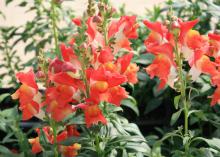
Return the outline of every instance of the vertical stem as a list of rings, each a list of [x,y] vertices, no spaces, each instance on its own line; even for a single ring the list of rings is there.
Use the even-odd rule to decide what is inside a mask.
[[[109,45],[108,44],[108,40],[107,31],[107,18],[106,20],[105,15],[104,13],[104,18],[103,27],[103,31],[105,42],[105,46]]]
[[[4,48],[5,54],[4,52],[6,59],[7,65],[6,66],[9,71],[9,75],[12,76],[11,78],[11,82],[12,81],[14,85],[16,85],[15,70],[12,65],[12,62],[10,56],[10,50],[8,49],[10,49],[8,45],[7,44],[8,42],[6,38],[4,42],[4,46],[5,50]]]
[[[51,13],[52,27],[53,35],[55,44],[55,48],[56,54],[59,59],[61,59],[61,55],[59,51],[58,40],[58,35],[56,21],[56,15],[57,17],[55,9],[56,5],[54,1],[55,0],[51,0]]]
[[[57,137],[57,126],[55,121],[51,119],[50,120],[50,124],[52,128],[53,132],[54,140],[54,157],[58,157],[58,150]]]
[[[95,137],[95,147],[98,157],[104,157],[103,151],[102,151],[100,147],[100,143],[98,134],[96,134]]]
[[[175,50],[176,61],[178,68],[177,68],[179,79],[180,87],[181,97],[183,101],[184,109],[184,135],[187,136],[188,136],[188,116],[189,108],[186,97],[186,80],[184,78],[183,70],[182,66],[183,66],[181,57],[180,53],[178,49],[177,40],[175,40],[175,45],[174,52]]]
[[[21,119],[19,115],[18,118],[17,116],[14,122],[14,127],[11,127],[11,128],[18,140],[18,142],[20,150],[24,152],[24,157],[28,157],[29,155],[28,156],[29,145],[27,141],[27,138],[22,131],[19,124]]]
[[[86,88],[86,92],[85,95],[86,93],[86,98],[90,97],[89,96],[89,93],[90,89],[89,91],[89,86],[86,76],[86,72],[85,74],[86,68],[85,61],[83,55],[82,57],[80,52],[78,55],[79,60],[81,64],[81,69],[82,67],[81,72],[82,78]]]

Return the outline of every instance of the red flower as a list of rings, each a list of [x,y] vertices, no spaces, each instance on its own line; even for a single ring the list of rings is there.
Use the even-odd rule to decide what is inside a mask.
[[[160,54],[162,55],[157,55],[155,59],[154,60],[151,65],[149,65],[146,69],[146,71],[150,76],[152,78],[156,76],[161,80],[160,84],[158,88],[160,89],[164,88],[164,87],[166,84],[168,80],[168,78],[170,74],[170,70],[172,65],[169,58],[167,56]]]
[[[218,103],[220,104],[220,87],[217,87],[217,88],[214,93],[212,97],[211,106],[213,106]]]
[[[122,16],[119,21],[112,21],[109,27],[108,32],[108,38],[110,38],[116,35],[118,34],[116,33],[123,33],[123,34],[126,38],[133,39],[134,39],[138,37],[137,30],[137,29],[139,26],[136,22],[136,16]],[[123,32],[120,32],[121,31]]]
[[[160,83],[158,88],[160,89],[164,88],[167,82],[171,87],[173,87],[176,76],[176,69],[173,54],[173,47],[168,43],[166,43],[164,44],[156,46],[153,46],[149,48],[149,52],[153,53],[155,55],[155,59],[153,60],[152,64],[147,67],[146,70],[146,71],[150,76],[152,78],[156,76],[160,79],[161,82]]]
[[[114,57],[112,53],[111,48],[107,47],[105,48],[103,48],[100,52],[98,58],[99,62],[103,64],[107,62],[109,62],[113,61]]]
[[[95,16],[91,17],[89,17],[87,21],[87,32],[86,30],[89,39],[89,43],[91,43],[96,47],[98,47],[98,45],[105,46],[104,42],[104,38],[100,32],[98,31],[97,26],[96,19],[98,18]]]
[[[76,126],[76,125],[67,125],[66,128],[68,136],[69,137],[76,136],[76,137],[80,136],[80,133],[77,131]]]
[[[93,103],[93,101],[88,99],[86,103],[84,104],[79,104],[78,107],[83,109],[85,115],[85,119],[86,125],[88,128],[92,126],[94,124],[98,124],[98,122],[100,122],[106,125],[107,123],[107,121],[98,105]]]
[[[62,44],[64,43],[60,44],[60,50],[62,54],[63,60],[65,61],[64,63],[68,64],[69,61],[71,63],[73,68],[76,70],[82,69],[81,68],[81,64],[78,59],[78,58],[74,52],[73,49],[74,48],[68,47],[64,44]]]
[[[151,22],[147,20],[144,20],[143,23],[152,31],[160,34],[162,38],[165,37],[168,31],[166,27],[166,26],[163,25],[159,22]]]
[[[139,69],[135,63],[131,63],[131,58],[132,60],[133,55],[134,54],[131,53],[127,54],[119,58],[118,59],[116,62],[118,69],[121,74],[125,75],[129,83],[133,83],[133,84],[137,83],[138,79],[137,81],[137,72]]]
[[[73,77],[75,75],[71,72],[59,72],[61,73],[53,74],[49,74],[49,79],[54,82],[60,84],[74,87],[75,88],[84,88],[81,80],[77,79]]]
[[[42,150],[42,148],[39,141],[39,137],[35,137],[37,138],[33,138],[28,140],[29,142],[32,146],[32,153],[35,154],[40,153]]]
[[[119,86],[115,86],[117,87],[110,88],[108,91],[108,97],[107,102],[114,104],[117,106],[120,106],[122,100],[128,97],[128,94],[124,88]]]
[[[214,34],[209,33],[208,35],[209,37],[210,42],[209,40],[210,45],[209,49],[210,48],[211,57],[212,56],[216,58],[220,56],[220,35]]]
[[[92,69],[89,70],[90,75],[89,77],[91,85],[97,81],[103,81],[102,83],[104,86],[103,82],[106,82],[108,84],[108,88],[109,88],[120,85],[121,84],[126,82],[127,80],[125,76],[121,75],[118,73],[112,73],[108,71],[105,70],[104,67],[101,67],[96,70]]]
[[[50,62],[49,66],[49,70],[51,73],[55,73],[56,75],[56,73],[65,72],[71,72],[75,73],[76,72],[76,68],[69,62],[64,62],[60,60],[57,58],[56,58]]]
[[[38,92],[38,87],[35,81],[35,76],[32,69],[29,72],[25,73],[21,72],[17,73],[16,77],[22,84],[20,87],[12,96],[13,99],[19,99],[20,105],[19,109],[23,112],[22,117],[23,120],[27,120],[31,118],[39,112],[39,105],[37,101],[35,100],[34,99]]]
[[[138,70],[139,72],[139,67],[134,63],[130,63],[126,70],[124,74],[125,74],[128,80],[128,82],[134,84],[138,82],[137,75]]]
[[[122,16],[120,20],[119,21],[119,30],[123,28],[120,27],[124,27],[123,30],[124,35],[128,38],[131,39],[136,39],[138,37],[137,30],[137,29],[139,26],[136,22],[136,16]]]
[[[75,25],[80,26],[81,26],[81,19],[79,18],[73,18],[72,21]]]
[[[59,86],[47,88],[46,93],[46,99],[44,103],[45,104],[47,105],[47,112],[51,113],[52,118],[56,120],[56,121],[60,121],[64,119],[68,114],[72,113],[72,108],[70,104],[69,104],[72,100],[73,95],[75,90],[74,89],[73,87],[64,85],[57,85]]]
[[[59,146],[59,150],[63,155],[65,157],[74,157],[78,155],[77,151],[81,148],[81,145],[77,143],[74,144],[70,146]]]
[[[188,32],[188,31],[194,27],[199,21],[197,18],[196,20],[183,22],[181,21],[179,22],[180,28],[179,41],[182,43],[184,40],[185,36]]]
[[[39,137],[41,136],[40,133],[40,129],[38,128],[37,127],[36,131],[38,135],[38,137],[34,138],[32,138],[28,140],[29,142],[32,146],[32,153],[35,154],[40,153],[42,150],[42,146],[40,144]],[[53,143],[53,139],[51,131],[51,128],[49,127],[45,127],[43,128],[42,129],[42,130],[44,133],[47,139],[50,143]]]

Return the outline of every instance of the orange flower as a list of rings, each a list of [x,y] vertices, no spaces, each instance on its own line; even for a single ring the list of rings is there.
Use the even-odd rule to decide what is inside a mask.
[[[28,139],[29,142],[32,146],[32,153],[35,154],[40,153],[42,150],[42,148],[39,141],[39,137],[35,137],[37,138]]]
[[[200,21],[197,19],[191,21],[181,22],[183,21],[179,19],[179,26],[180,30],[179,39],[178,39],[180,43],[183,43],[184,41],[185,36],[188,32],[190,30]]]
[[[51,113],[52,118],[57,121],[60,121],[64,119],[69,114],[73,112],[72,109],[71,105],[69,104],[72,100],[73,95],[75,91],[73,87],[65,85],[57,85],[59,86],[47,88],[46,93],[46,99],[44,103],[42,104],[46,104],[47,108],[47,112]]]
[[[209,33],[208,35],[210,42],[209,40],[210,46],[210,50],[211,56],[215,57],[216,58],[220,56],[220,35]]]
[[[15,99],[19,99],[20,104],[19,108],[22,112],[22,118],[23,120],[27,120],[31,118],[39,112],[39,108],[40,108],[38,103],[37,100],[34,100],[38,93],[38,87],[35,81],[35,76],[32,69],[30,71],[26,73],[20,72],[16,74],[17,79],[22,83],[22,84],[18,90],[13,94],[12,93],[12,98]]]
[[[85,115],[85,119],[86,125],[88,128],[92,126],[94,124],[98,124],[96,123],[100,122],[104,124],[107,124],[107,121],[102,113],[102,112],[98,105],[96,104],[91,100],[87,99],[87,102],[84,104],[79,104],[78,107],[83,109]]]
[[[76,136],[76,137],[80,136],[80,133],[77,131],[76,126],[76,125],[67,125],[66,128],[68,136],[69,137]]]
[[[65,62],[63,63],[68,62],[66,63],[70,62],[73,68],[78,70],[81,69],[81,64],[78,59],[78,58],[73,50],[73,49],[72,47],[68,47],[64,44],[62,44],[64,43],[60,44],[60,50],[62,54],[63,59]]]
[[[137,73],[139,69],[135,63],[131,63],[131,58],[132,60],[133,54],[131,53],[127,53],[129,54],[123,55],[123,56],[118,58],[116,62],[117,69],[120,73],[121,74],[125,76],[126,76],[127,79],[129,83],[133,83],[134,84],[138,82],[137,77]]]
[[[100,52],[98,58],[99,62],[103,64],[107,62],[111,62],[114,58],[114,57],[111,51],[111,48],[107,47],[105,48],[103,48]]]
[[[131,46],[130,48],[131,43],[129,40],[129,39],[133,39],[137,38],[137,29],[139,26],[136,22],[136,16],[123,16],[117,21],[112,21],[110,24],[108,31],[108,39],[113,38],[115,38],[115,44],[112,45],[112,46],[114,49],[114,54],[119,51],[119,50],[123,48],[124,49],[131,50]]]
[[[202,55],[196,62],[192,67],[190,70],[189,74],[192,76],[192,80],[196,80],[201,73],[208,74],[212,77],[218,74],[218,72],[216,68],[216,66],[214,62],[210,61],[209,57],[205,55]]]
[[[70,146],[59,146],[59,150],[63,155],[65,157],[74,157],[78,155],[77,151],[81,148],[81,145],[77,143],[74,144]]]
[[[146,71],[150,76],[152,78],[156,76],[161,80],[161,82],[158,88],[160,89],[164,88],[165,85],[168,80],[168,79],[170,72],[171,67],[171,63],[168,57],[164,55],[160,54],[162,55],[157,55],[155,59],[154,60],[151,65],[149,65],[146,69]]]
[[[128,80],[128,82],[132,83],[133,84],[134,84],[138,82],[137,75],[138,70],[139,72],[139,67],[134,63],[130,63],[126,70],[124,74],[125,74]]]
[[[220,104],[220,87],[217,87],[217,88],[212,96],[211,106],[213,106],[218,103]]]

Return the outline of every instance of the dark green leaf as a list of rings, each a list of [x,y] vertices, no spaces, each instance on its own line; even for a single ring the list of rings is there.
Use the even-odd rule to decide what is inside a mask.
[[[121,103],[122,105],[127,107],[131,109],[139,116],[139,111],[137,106],[137,102],[136,101],[133,97],[129,96],[128,98],[123,100]]]
[[[7,97],[11,95],[8,93],[4,93],[6,94],[1,94],[0,97],[0,103]]]
[[[19,6],[23,7],[27,5],[27,3],[28,2],[24,1],[20,3]]]
[[[6,5],[7,5],[13,1],[14,0],[6,0]]]

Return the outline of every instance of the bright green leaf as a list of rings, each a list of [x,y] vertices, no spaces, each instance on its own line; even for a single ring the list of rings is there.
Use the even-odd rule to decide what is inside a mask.
[[[179,118],[183,110],[184,109],[180,109],[180,110],[174,113],[173,114],[171,118],[170,126],[171,124],[171,126],[175,124],[175,123]]]
[[[177,111],[179,104],[179,103],[181,96],[182,95],[177,95],[179,96],[175,96],[174,99],[174,106]]]

